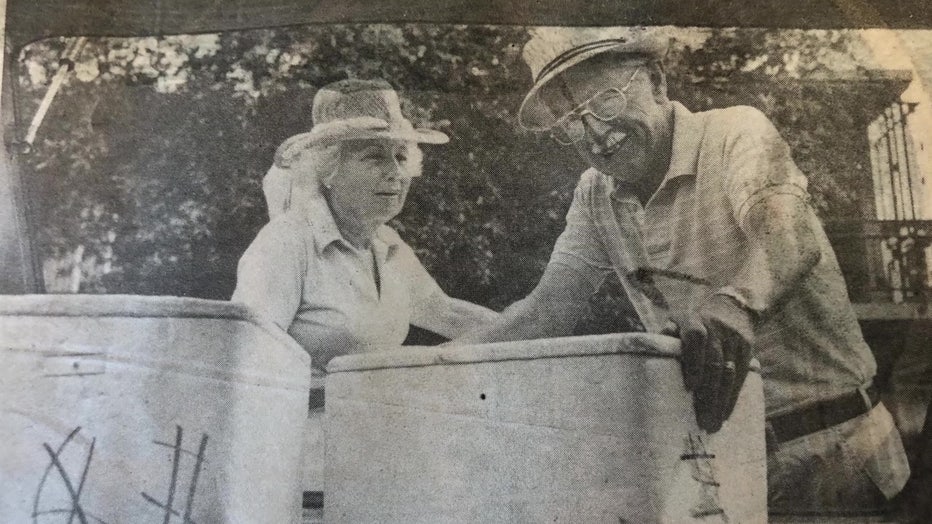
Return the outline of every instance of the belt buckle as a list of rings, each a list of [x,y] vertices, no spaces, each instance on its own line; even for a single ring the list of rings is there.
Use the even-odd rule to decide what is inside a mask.
[[[881,395],[875,385],[871,384],[870,386],[858,388],[858,390],[864,403],[866,408],[865,413],[868,413],[881,403]]]
[[[858,392],[863,400],[865,408],[866,408],[865,413],[869,411],[873,408],[872,401],[868,393],[866,388],[860,387],[862,388],[858,388]]]

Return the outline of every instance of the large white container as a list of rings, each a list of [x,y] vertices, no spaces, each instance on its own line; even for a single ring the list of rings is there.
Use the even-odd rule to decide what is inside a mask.
[[[331,362],[327,381],[325,522],[368,522],[441,523],[450,522],[590,523],[713,522],[750,523],[766,521],[766,475],[762,381],[756,372],[749,375],[734,414],[719,433],[708,435],[695,425],[691,396],[683,388],[676,339],[655,335],[623,334],[444,348],[409,348],[343,357]]]
[[[309,356],[283,332],[258,320],[243,307],[223,302],[165,297],[107,296],[25,296],[0,298],[0,512],[3,523],[274,523],[300,522],[301,515],[300,475],[303,427],[306,419],[310,365]]]

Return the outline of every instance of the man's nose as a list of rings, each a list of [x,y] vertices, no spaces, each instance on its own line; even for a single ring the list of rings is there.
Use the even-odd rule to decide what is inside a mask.
[[[591,151],[596,154],[600,154],[605,148],[604,141],[612,128],[608,123],[596,118],[590,114],[582,115],[582,119],[586,133],[586,138],[589,144]]]

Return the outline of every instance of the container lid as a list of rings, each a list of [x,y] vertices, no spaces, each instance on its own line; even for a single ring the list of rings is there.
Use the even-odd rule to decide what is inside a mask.
[[[248,322],[260,328],[278,341],[305,354],[303,348],[275,324],[242,304],[224,301],[172,296],[59,294],[58,294],[36,295],[0,295],[0,316],[82,317],[159,318],[189,318],[222,319]]]
[[[662,335],[645,333],[624,333],[620,334],[597,335],[541,339],[469,345],[431,346],[411,346],[387,348],[377,351],[334,358],[327,367],[328,372],[333,373],[407,367],[417,367],[476,363],[618,354],[631,354],[663,358],[674,358],[680,355],[680,339]]]
[[[224,318],[240,320],[252,320],[257,317],[245,305],[223,301],[171,296],[60,294],[42,294],[40,295],[8,295],[0,296],[0,315],[9,316],[90,316],[200,318]]]

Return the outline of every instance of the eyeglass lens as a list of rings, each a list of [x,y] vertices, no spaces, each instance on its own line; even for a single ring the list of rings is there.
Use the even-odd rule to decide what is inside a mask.
[[[562,144],[569,145],[582,139],[585,135],[585,127],[582,117],[588,114],[601,121],[608,121],[617,117],[625,108],[627,100],[625,94],[615,88],[611,88],[596,95],[586,102],[585,106],[576,111],[567,114],[552,130],[553,137]]]

